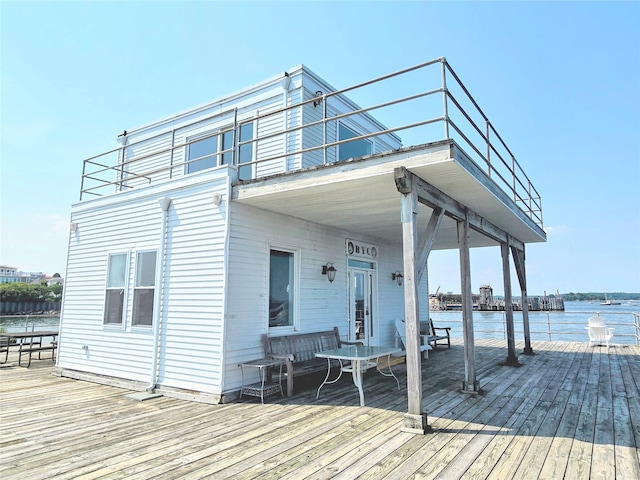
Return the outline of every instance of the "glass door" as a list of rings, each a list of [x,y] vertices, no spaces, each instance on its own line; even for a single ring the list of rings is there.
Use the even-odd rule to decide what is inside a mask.
[[[376,345],[375,339],[377,332],[375,327],[374,302],[374,278],[375,272],[359,269],[349,268],[349,341],[362,341],[366,345]]]

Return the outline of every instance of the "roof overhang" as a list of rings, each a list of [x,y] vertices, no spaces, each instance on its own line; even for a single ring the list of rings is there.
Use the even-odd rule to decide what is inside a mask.
[[[522,211],[508,195],[451,140],[447,140],[298,171],[234,184],[232,198],[235,202],[345,231],[354,237],[360,235],[365,239],[378,239],[384,243],[401,245],[402,241],[400,202],[401,195],[395,183],[394,172],[395,167],[403,167],[521,243],[546,242],[546,233]],[[441,222],[432,249],[458,249],[457,222],[455,218],[447,217]],[[496,239],[472,229],[469,246],[476,247],[498,245]],[[419,204],[418,224],[426,226],[433,210],[429,205]]]

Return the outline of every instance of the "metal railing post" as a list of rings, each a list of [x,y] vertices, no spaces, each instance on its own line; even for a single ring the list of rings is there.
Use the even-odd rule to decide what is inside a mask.
[[[442,88],[443,94],[443,114],[445,130],[445,139],[450,139],[449,132],[449,127],[448,104],[448,93],[446,79],[446,60],[443,58],[441,61]]]
[[[517,204],[517,192],[516,188],[517,176],[515,170],[515,158],[512,154],[511,158],[512,164],[511,163],[512,183],[512,187],[513,199]]]
[[[490,130],[490,124],[488,120],[485,121],[486,131],[486,143],[487,151],[486,155],[487,167],[487,172],[489,177],[491,177],[491,153]]]
[[[83,161],[82,175],[81,184],[81,188],[79,201],[82,201],[82,195],[84,191],[84,185],[86,173],[86,170],[87,160]]]
[[[238,113],[237,108],[234,108],[233,134],[232,139],[232,155],[231,164],[237,168],[238,172],[238,178],[239,176],[239,165],[238,163],[239,155],[237,155],[238,151],[238,143],[239,131],[238,121],[237,116],[238,118]]]
[[[323,164],[327,165],[327,106],[327,99],[325,94],[322,99],[322,115],[323,115],[322,119],[323,131]],[[336,157],[337,160],[337,154]]]
[[[125,147],[124,144],[121,150],[122,156],[122,160],[118,174],[119,176],[119,183],[117,184],[116,191],[121,191],[123,190],[124,182],[124,177],[125,173],[124,166],[126,160],[126,156]],[[117,154],[120,155],[120,152]]]
[[[506,312],[503,311],[502,316],[503,337],[503,341],[507,339],[507,333],[506,316]]]

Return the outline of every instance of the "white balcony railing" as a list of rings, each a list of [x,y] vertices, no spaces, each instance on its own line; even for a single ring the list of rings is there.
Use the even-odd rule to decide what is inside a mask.
[[[387,138],[391,135],[402,133],[404,147],[451,139],[455,141],[479,167],[483,169],[513,200],[524,213],[542,228],[543,224],[541,197],[512,152],[491,122],[445,59],[440,58],[337,91],[321,93],[317,96],[286,107],[255,115],[248,120],[239,120],[236,108],[223,113],[233,120],[226,131],[232,133],[233,141],[231,146],[216,153],[221,159],[224,153],[230,158],[228,165],[233,168],[261,165],[278,160],[312,153],[321,154],[323,163],[335,162],[335,150],[339,145],[361,139]],[[174,144],[175,132],[162,132],[168,139],[165,146],[148,151],[141,147],[137,153],[135,142],[84,160],[80,200],[126,190],[162,179],[172,178],[172,172],[184,171],[186,164],[202,159],[184,160],[185,147],[206,137]],[[252,145],[257,149],[279,137],[288,145],[287,137],[311,129],[322,130],[322,141],[312,146],[304,145],[295,150],[286,150],[239,164],[240,152],[243,146]],[[340,120],[359,115],[374,115],[380,128],[345,140],[333,140],[327,133]],[[241,142],[238,133],[244,123],[265,121],[274,116],[300,119],[291,126],[284,122],[280,128]],[[307,120],[301,110],[308,105],[320,106],[322,114]],[[352,110],[342,111],[331,108],[332,102],[344,104],[347,93]],[[356,103],[370,106],[360,108]],[[211,135],[219,135],[224,132],[218,131]]]

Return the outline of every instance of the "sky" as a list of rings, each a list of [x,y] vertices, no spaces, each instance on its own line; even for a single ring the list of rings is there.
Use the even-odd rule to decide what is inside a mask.
[[[303,63],[338,89],[437,58],[445,56],[519,160],[541,195],[547,243],[527,245],[528,295],[558,292],[640,292],[640,2],[209,2],[205,1],[71,2],[0,1],[0,263],[23,270],[65,275],[71,205],[78,201],[83,160],[116,147],[116,135],[247,87]],[[434,251],[429,258],[429,290],[460,292],[458,251]],[[488,282],[498,295],[503,292],[499,247],[471,251],[472,290]],[[520,293],[514,276],[514,295]]]

